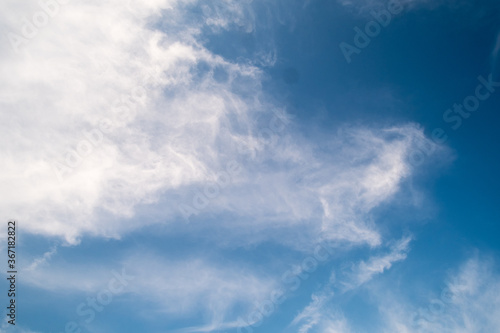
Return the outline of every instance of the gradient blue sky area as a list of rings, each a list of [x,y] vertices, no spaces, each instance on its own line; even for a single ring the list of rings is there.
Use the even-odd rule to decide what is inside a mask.
[[[0,50],[2,163],[2,209],[6,223],[10,217],[17,220],[17,325],[9,325],[4,305],[1,332],[186,332],[287,332],[310,333],[387,332],[500,332],[499,205],[500,79],[500,4],[496,1],[425,0],[189,1],[184,0],[71,2],[2,1],[0,22],[4,37]],[[356,35],[368,25],[379,27],[365,47],[356,47]],[[3,254],[7,251],[6,225],[0,239]],[[341,44],[358,49],[346,59]],[[382,26],[373,22],[378,14],[388,19]],[[2,305],[10,301],[2,291]]]

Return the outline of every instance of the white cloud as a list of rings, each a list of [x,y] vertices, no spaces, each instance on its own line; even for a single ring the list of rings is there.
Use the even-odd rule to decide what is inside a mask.
[[[302,310],[293,320],[291,325],[298,325],[300,322],[301,324],[298,330],[299,333],[306,333],[321,322],[324,321],[324,310],[323,308],[328,301],[333,297],[333,293],[331,291],[327,291],[319,294],[313,294],[311,303]]]
[[[227,1],[204,7],[204,20],[194,20],[187,14],[193,1],[165,1],[131,2],[125,7],[113,0],[101,2],[71,3],[60,6],[60,10],[38,34],[24,45],[19,55],[5,47],[0,55],[2,72],[0,103],[3,110],[0,135],[3,146],[1,207],[20,220],[27,232],[60,237],[73,244],[86,234],[107,237],[119,237],[129,231],[154,223],[169,223],[182,217],[178,204],[192,205],[196,191],[214,181],[230,160],[244,166],[241,174],[200,212],[200,216],[228,212],[239,216],[234,221],[221,221],[214,227],[231,228],[229,235],[251,234],[253,238],[280,237],[265,231],[271,228],[298,228],[311,237],[357,244],[379,245],[381,240],[375,224],[370,221],[370,210],[394,196],[403,180],[412,173],[407,157],[417,145],[429,142],[414,124],[380,130],[347,128],[330,137],[331,142],[316,143],[300,136],[295,129],[293,120],[265,94],[261,86],[262,73],[260,69],[243,61],[239,63],[231,62],[210,52],[202,43],[201,33],[207,29],[230,29],[234,26],[252,29],[254,17],[250,4]],[[19,33],[24,25],[15,18],[41,11],[36,1],[21,5],[14,1],[2,2],[2,23],[8,31]],[[79,149],[85,156],[85,141],[98,141],[75,168],[61,170],[64,180],[60,183],[54,170],[55,165],[76,162],[69,152]],[[142,219],[140,225],[135,219],[138,205],[155,205],[159,215],[158,220]],[[213,74],[216,67],[227,74],[226,80],[215,79]],[[109,119],[112,127],[106,131],[102,124],[103,119]],[[102,138],[96,132],[97,128],[104,132]],[[272,119],[277,112],[281,122]],[[300,244],[291,238],[289,244]]]
[[[2,81],[2,138],[5,161],[2,166],[2,181],[6,190],[1,194],[4,207],[24,222],[27,231],[64,237],[72,243],[84,232],[116,237],[122,230],[134,227],[121,220],[119,225],[101,224],[96,214],[101,209],[120,217],[132,216],[135,204],[155,201],[159,193],[195,182],[206,181],[224,159],[215,148],[224,149],[227,156],[235,151],[229,146],[238,139],[238,134],[230,123],[232,118],[244,119],[249,116],[251,106],[230,90],[242,80],[256,84],[260,71],[254,67],[230,63],[210,53],[196,41],[201,26],[186,25],[182,17],[184,3],[160,1],[131,3],[128,9],[115,1],[71,3],[60,7],[59,13],[32,39],[22,45],[20,55],[5,47],[1,55]],[[76,150],[84,140],[89,140],[84,133],[99,129],[102,119],[108,119],[114,124],[102,140],[98,134],[93,140],[101,141],[77,167],[62,173],[65,181],[59,182],[53,169],[57,163],[65,164],[71,150]],[[2,2],[2,12],[10,14],[3,22],[7,30],[21,34],[23,25],[12,18],[25,14],[29,16],[42,10],[34,0],[28,8],[13,1]],[[227,83],[217,84],[209,72],[196,76],[196,65],[203,62],[212,69],[218,66],[229,73]],[[168,20],[171,32],[154,30],[149,27],[160,19],[159,10],[165,10],[163,20]],[[245,123],[237,125],[244,131]]]
[[[475,257],[468,260],[460,267],[456,273],[451,275],[446,288],[438,297],[429,300],[427,305],[417,309],[411,304],[391,296],[392,292],[385,291],[379,300],[381,303],[379,309],[384,317],[385,328],[383,332],[392,332],[396,331],[408,333],[421,332],[496,332],[500,327],[500,275],[495,270],[495,266],[491,261]]]
[[[341,316],[338,317],[340,318],[333,317],[335,318],[330,318],[325,320],[321,329],[320,330],[321,333],[349,333],[353,332],[350,327],[345,317]]]
[[[190,328],[184,331],[206,331],[237,326],[237,320],[233,312],[236,307],[239,315],[243,316],[254,308],[255,304],[266,299],[276,287],[276,281],[261,274],[257,274],[248,267],[237,263],[230,264],[226,262],[224,264],[201,258],[184,258],[165,259],[154,254],[142,252],[141,256],[135,255],[126,257],[118,263],[113,264],[65,263],[61,261],[48,267],[40,266],[33,268],[23,281],[29,285],[56,293],[75,293],[96,294],[109,288],[110,282],[117,275],[124,275],[127,282],[119,294],[128,294],[134,305],[139,304],[150,312],[158,313],[175,318],[184,318],[202,313],[207,322],[204,327]],[[76,308],[78,304],[70,305]],[[82,297],[82,303],[86,298]]]
[[[41,333],[38,331],[34,331],[26,328],[22,326],[19,326],[19,322],[16,322],[16,325],[14,326],[10,324],[9,324],[5,321],[0,328],[0,333],[8,333],[6,332],[13,333]]]
[[[382,273],[386,270],[391,268],[394,263],[406,259],[409,248],[409,244],[412,238],[410,237],[404,237],[393,245],[391,248],[391,252],[385,255],[371,257],[368,261],[362,261],[354,266],[353,265],[352,271],[348,273],[345,281],[341,282],[345,290],[356,288],[369,281],[376,275]]]
[[[198,217],[231,215],[231,219],[217,218],[213,225],[195,225],[192,230],[207,237],[217,237],[220,243],[244,244],[269,239],[303,250],[320,240],[375,247],[382,244],[382,238],[371,216],[373,209],[392,199],[412,172],[411,154],[424,144],[439,149],[423,135],[423,130],[414,124],[381,129],[343,127],[323,141],[303,137],[297,130],[295,120],[262,89],[263,72],[257,65],[272,66],[276,60],[273,48],[248,61],[232,62],[211,52],[203,44],[202,34],[236,27],[246,32],[256,29],[252,9],[248,3],[228,0],[202,5],[204,16],[200,21],[189,18],[189,8],[195,1],[153,1],[124,3],[113,0],[95,2],[72,2],[60,6],[59,11],[36,35],[21,45],[19,54],[8,48],[0,48],[0,103],[1,109],[0,138],[2,154],[0,208],[20,220],[24,232],[62,238],[75,245],[83,235],[118,238],[130,231],[155,223],[172,223],[183,219],[178,204],[192,205],[195,194],[214,181],[234,161],[243,169],[199,212]],[[211,323],[187,331],[207,331],[238,325],[228,311],[236,306],[251,310],[254,304],[268,296],[275,282],[234,264],[222,265],[199,259],[165,259],[152,256],[126,258],[122,264],[136,279],[125,292],[165,313],[177,316],[203,312]],[[56,249],[29,264],[25,284],[50,291],[97,292],[105,288],[112,275],[108,267],[52,262],[49,270],[46,264]],[[318,325],[325,332],[349,332],[348,321],[338,313],[319,313],[331,295],[318,294],[295,322],[303,333]],[[360,285],[405,257],[408,239],[400,241],[389,255],[373,258],[356,266],[351,275],[353,287]],[[29,19],[42,10],[36,1],[20,2],[8,0],[0,4],[2,29],[20,35],[24,23],[17,19],[25,14]],[[80,149],[85,156],[85,142],[95,141],[89,154],[74,167],[62,170],[63,182],[59,180],[53,166],[71,162],[68,152]],[[159,214],[157,219],[140,218],[140,205],[148,205]],[[227,74],[221,79],[214,76],[217,69]],[[217,232],[204,233],[206,227]]]
[[[333,307],[331,303],[329,303],[334,296],[332,291],[324,291],[320,293],[312,295],[312,302],[297,315],[292,322],[291,325],[295,326],[301,324],[297,329],[297,333],[307,333],[311,331],[325,333],[348,333],[352,332],[351,328],[348,321],[337,307]]]
[[[37,258],[35,258],[31,264],[25,268],[22,269],[25,271],[31,271],[35,270],[38,266],[46,264],[51,258],[53,255],[57,253],[57,247],[54,246],[48,251],[44,253],[41,257]]]
[[[365,288],[371,304],[377,308],[376,313],[380,319],[380,323],[374,323],[370,329],[374,332],[400,332],[405,333],[428,332],[432,333],[473,332],[497,332],[500,326],[500,275],[493,261],[475,256],[462,264],[456,272],[451,274],[446,283],[446,287],[434,298],[430,298],[426,304],[417,306],[414,300],[408,299],[408,294],[398,294],[393,283],[379,284]],[[331,286],[327,286],[321,291],[312,295],[312,301],[294,319],[291,325],[296,326],[299,333],[316,332],[351,332],[354,323],[350,321],[351,313],[343,314],[343,304],[339,296],[334,296]],[[379,267],[374,270],[368,268],[368,272],[380,272],[391,265],[381,257],[370,261],[374,265],[361,265],[357,267]],[[407,239],[404,239],[394,246],[394,252],[405,252],[407,247]],[[395,254],[392,260],[399,260]]]
[[[156,257],[144,258],[128,258],[125,265],[130,268],[131,274],[137,276],[137,282],[132,287],[132,291],[142,296],[144,301],[157,303],[153,307],[159,311],[179,316],[191,313],[201,308],[207,312],[214,323],[221,324],[228,320],[225,316],[229,310],[238,305],[247,311],[252,310],[255,302],[265,299],[275,286],[275,282],[271,279],[259,276],[243,265],[229,264],[222,265],[215,262],[209,262],[199,259],[182,259],[166,261]],[[141,267],[148,267],[147,278]]]
[[[343,293],[359,287],[373,278],[376,274],[380,274],[391,267],[394,262],[405,260],[411,237],[405,237],[392,244],[390,253],[382,256],[373,256],[367,262],[362,261],[352,267],[351,271],[346,274],[340,281],[336,281],[335,275],[333,271],[329,282],[321,291],[312,295],[312,301],[295,317],[291,323],[292,327],[301,324],[297,331],[300,333],[306,333],[313,329],[317,332],[351,332],[350,326],[347,320],[342,314],[340,306],[331,304],[334,299],[334,289],[339,289]]]

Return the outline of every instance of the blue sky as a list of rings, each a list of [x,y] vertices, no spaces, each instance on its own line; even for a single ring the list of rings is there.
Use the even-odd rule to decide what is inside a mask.
[[[3,37],[0,51],[2,186],[0,203],[5,221],[17,220],[17,324],[9,325],[4,311],[0,332],[179,332],[287,332],[310,333],[387,332],[495,332],[500,330],[499,199],[498,108],[500,104],[500,7],[497,1],[422,0],[190,1],[173,0],[80,2],[55,0],[18,2],[9,0],[1,3],[0,25]],[[6,254],[6,225],[1,231],[0,246]]]

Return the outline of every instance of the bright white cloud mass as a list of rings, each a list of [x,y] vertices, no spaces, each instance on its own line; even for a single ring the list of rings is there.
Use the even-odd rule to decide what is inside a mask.
[[[262,90],[262,71],[252,64],[230,62],[206,49],[200,41],[203,28],[228,29],[233,26],[251,26],[248,4],[233,3],[221,12],[206,7],[206,12],[214,14],[194,24],[184,18],[187,4],[175,2],[153,2],[146,10],[138,3],[116,10],[116,2],[105,3],[71,3],[60,7],[59,12],[37,36],[19,46],[19,55],[8,49],[3,52],[2,108],[11,110],[5,117],[2,141],[6,143],[5,182],[2,205],[25,222],[30,232],[61,237],[74,244],[85,233],[113,238],[145,225],[135,225],[127,219],[133,216],[137,205],[157,202],[161,197],[170,203],[163,207],[163,221],[194,212],[204,205],[203,199],[195,198],[196,188],[210,182],[228,183],[204,210],[216,212],[228,211],[257,220],[262,227],[310,224],[329,239],[378,245],[380,240],[375,226],[364,219],[367,213],[397,191],[401,181],[411,173],[408,155],[420,146],[432,144],[414,124],[379,129],[345,128],[328,136],[325,142],[313,142],[295,133],[293,119]],[[123,218],[102,224],[101,219],[105,212]],[[229,163],[235,163],[230,180],[222,179]],[[214,70],[225,71],[226,80],[216,80]],[[162,17],[168,18],[160,31],[154,28]],[[22,93],[18,87],[31,87]]]
[[[316,113],[315,105],[298,113],[299,105],[284,102],[270,86],[274,71],[290,56],[281,52],[280,34],[300,31],[301,12],[319,4],[290,2],[163,0],[139,1],[4,1],[0,5],[0,24],[5,38],[0,53],[0,148],[2,152],[0,210],[19,221],[20,231],[33,242],[24,253],[22,286],[34,301],[22,300],[32,309],[42,308],[35,299],[53,295],[59,303],[57,320],[38,326],[35,320],[21,322],[16,332],[69,331],[65,323],[75,321],[77,329],[93,332],[124,332],[124,328],[154,332],[273,332],[284,331],[336,333],[373,331],[382,332],[495,332],[499,326],[499,277],[494,263],[477,256],[467,260],[444,282],[451,297],[419,307],[398,286],[396,274],[409,274],[402,268],[419,236],[415,236],[408,215],[428,211],[425,186],[417,182],[451,160],[450,147],[432,137],[418,119],[361,121],[354,117],[325,129],[309,131],[303,113]],[[94,296],[99,301],[110,287],[115,272],[122,271],[134,278],[101,311],[86,305],[95,314],[87,318],[74,309]],[[301,288],[292,288],[282,274],[312,254],[319,243],[327,247],[331,257],[305,276],[303,270],[296,275],[303,281]],[[284,291],[283,302],[274,303],[272,312],[252,321],[252,313],[279,291]],[[363,321],[352,310],[357,302],[373,313]],[[397,88],[388,87],[389,101],[406,98]],[[387,106],[373,102],[373,114]],[[5,323],[0,331],[11,332],[12,327]],[[3,232],[0,247],[7,249]]]

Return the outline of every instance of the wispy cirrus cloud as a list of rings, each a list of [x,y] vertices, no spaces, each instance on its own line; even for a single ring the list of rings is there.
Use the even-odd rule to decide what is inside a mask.
[[[301,325],[296,329],[300,333],[316,332],[327,333],[348,333],[353,332],[348,320],[345,317],[342,312],[338,307],[332,305],[330,301],[334,294],[327,295],[325,293],[321,295],[312,295],[312,302],[298,315],[294,319],[291,324],[291,326]]]
[[[336,293],[341,294],[356,290],[364,284],[368,282],[376,276],[391,268],[394,263],[405,259],[409,248],[409,244],[413,238],[407,236],[393,243],[390,247],[389,253],[382,255],[375,255],[371,257],[366,261],[361,261],[353,265],[349,271],[343,273],[339,276],[333,271],[329,281],[319,292],[315,293],[311,296],[311,301],[293,320],[290,325],[297,326],[300,333],[306,333],[310,331],[319,332],[350,332],[351,330],[348,320],[342,314],[342,306],[335,301]]]
[[[50,259],[51,257],[57,253],[57,247],[55,246],[48,251],[44,253],[41,257],[37,258],[35,258],[31,264],[25,268],[23,269],[27,271],[31,271],[36,270],[38,266],[46,264]]]
[[[53,263],[50,267],[38,266],[30,270],[30,276],[23,280],[27,285],[56,293],[65,293],[94,295],[107,288],[111,278],[116,277],[115,273],[124,275],[128,279],[125,287],[116,295],[127,295],[128,299],[135,304],[141,304],[142,307],[155,315],[167,316],[180,319],[202,313],[206,322],[200,322],[200,326],[187,328],[182,331],[196,332],[210,331],[237,326],[237,315],[251,311],[255,303],[264,300],[276,286],[276,281],[270,277],[252,270],[253,267],[235,263],[230,264],[199,257],[182,257],[167,259],[154,253],[143,253],[139,255],[125,256],[113,264],[101,262],[91,265],[87,263],[70,264],[62,262]],[[78,303],[68,305],[76,308]],[[240,309],[235,313],[234,308]],[[82,295],[82,301],[86,300]]]
[[[343,286],[344,291],[356,288],[369,281],[377,274],[382,274],[385,270],[389,270],[394,263],[406,259],[409,249],[409,245],[412,239],[411,237],[404,237],[391,246],[391,251],[387,254],[370,257],[366,262],[362,261],[352,267],[352,271],[348,272],[345,280],[341,282]]]
[[[384,300],[378,298],[381,303],[379,308],[384,317],[385,328],[384,333],[396,330],[409,333],[418,332],[494,332],[499,326],[500,299],[498,293],[500,286],[500,278],[493,260],[476,255],[462,263],[460,267],[450,274],[445,284],[447,289],[433,299],[429,299],[427,306],[419,308],[403,297],[397,297],[391,292],[386,291]]]
[[[500,299],[497,292],[500,287],[500,277],[497,271],[495,263],[490,259],[481,257],[477,255],[462,263],[460,267],[450,274],[445,283],[446,288],[433,299],[429,299],[426,306],[418,306],[416,301],[409,299],[404,290],[397,291],[393,289],[393,283],[382,283],[364,288],[366,296],[370,298],[370,302],[381,315],[379,322],[371,327],[373,332],[403,332],[407,333],[422,332],[484,332],[495,331],[500,324],[498,314],[500,310]],[[300,333],[313,332],[353,332],[354,323],[350,317],[345,317],[342,312],[344,305],[343,300],[336,299],[332,287],[328,287],[319,293],[313,294],[311,302],[296,316],[290,325],[297,326]],[[372,316],[368,312],[363,315]],[[376,259],[372,262],[381,261]]]

